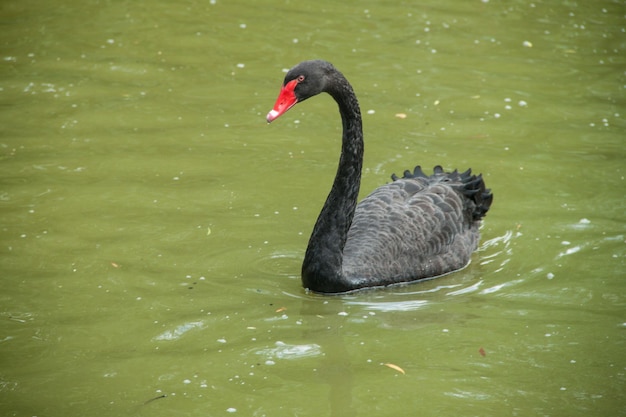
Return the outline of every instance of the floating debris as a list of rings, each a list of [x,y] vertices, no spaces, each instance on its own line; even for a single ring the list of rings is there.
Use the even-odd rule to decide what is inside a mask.
[[[148,400],[144,402],[144,405],[148,404],[153,401],[163,398],[165,398],[168,396],[164,394],[157,396]]]
[[[404,375],[406,374],[404,370],[400,367],[394,364],[390,363],[385,363],[384,365],[403,374]]]

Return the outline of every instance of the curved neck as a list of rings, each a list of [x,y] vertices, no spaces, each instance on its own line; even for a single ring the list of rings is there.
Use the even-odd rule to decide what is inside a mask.
[[[342,270],[343,251],[356,207],[360,185],[364,149],[361,116],[358,102],[352,88],[346,79],[339,72],[327,92],[334,98],[338,105],[342,120],[343,129],[341,154],[337,172],[330,192],[318,218],[309,241],[302,268],[302,280],[305,288],[311,288],[319,292],[340,292],[352,289],[346,285]]]

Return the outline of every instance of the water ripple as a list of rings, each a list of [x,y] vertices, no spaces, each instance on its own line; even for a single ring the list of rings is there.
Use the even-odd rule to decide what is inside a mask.
[[[202,328],[205,324],[201,321],[196,321],[192,322],[184,323],[171,330],[168,330],[164,332],[157,336],[156,335],[153,340],[158,341],[168,340],[166,341],[176,340],[182,337],[186,333],[191,330],[197,328]]]
[[[316,344],[287,344],[281,341],[276,341],[275,347],[262,349],[255,352],[257,354],[265,357],[268,362],[265,364],[272,364],[274,359],[287,359],[287,360],[318,356],[322,354],[322,350],[320,346]]]
[[[346,304],[362,306],[366,310],[385,312],[400,311],[413,311],[425,307],[429,302],[426,300],[407,300],[409,301],[386,302],[367,302],[351,301]]]

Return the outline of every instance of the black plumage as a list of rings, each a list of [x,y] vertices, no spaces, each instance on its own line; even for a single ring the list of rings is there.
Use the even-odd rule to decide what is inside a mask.
[[[302,269],[303,286],[318,293],[340,293],[362,288],[382,286],[431,278],[463,268],[478,245],[480,222],[489,209],[492,201],[492,194],[485,186],[481,175],[472,175],[471,170],[446,172],[439,166],[435,166],[433,175],[426,175],[418,165],[413,172],[405,171],[402,177],[392,176],[393,181],[376,189],[357,205],[363,157],[363,140],[361,116],[356,95],[346,78],[327,61],[303,61],[288,72],[276,104],[267,117],[269,123],[296,104],[322,92],[328,92],[338,104],[343,126],[342,147],[338,170],[330,192],[314,227],[305,256]]]

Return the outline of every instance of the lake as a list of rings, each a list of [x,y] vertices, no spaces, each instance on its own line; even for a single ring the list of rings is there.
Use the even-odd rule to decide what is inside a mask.
[[[151,2],[27,0],[0,5],[3,27],[0,67],[0,303],[0,408],[6,416],[232,416],[626,416],[626,9],[624,1],[564,1],[426,0],[422,2],[162,1]],[[483,223],[480,247],[466,269],[427,282],[334,296],[310,294],[301,287],[300,269],[310,232],[331,185],[339,157],[341,124],[335,103],[326,95],[306,101],[268,126],[264,118],[275,102],[286,70],[304,59],[330,60],[350,80],[360,100],[366,137],[362,197],[395,174],[420,164],[429,173],[434,165],[482,173],[495,201]]]

